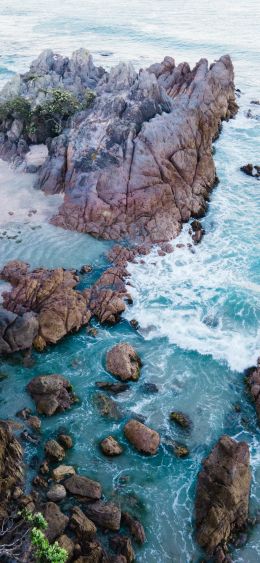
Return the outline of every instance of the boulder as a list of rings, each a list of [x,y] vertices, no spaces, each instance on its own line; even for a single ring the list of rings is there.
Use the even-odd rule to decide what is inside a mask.
[[[65,450],[71,449],[73,446],[73,442],[71,436],[63,434],[60,434],[58,437],[58,441],[62,446]]]
[[[260,422],[260,357],[258,360],[257,366],[252,368],[248,369],[246,373],[246,382],[252,398],[254,402],[258,419]]]
[[[30,425],[33,430],[39,431],[41,427],[41,420],[36,416],[29,416],[27,420],[28,420],[28,424]]]
[[[127,563],[132,563],[135,559],[135,555],[130,538],[123,536],[117,535],[112,537],[109,540],[109,544],[112,550],[116,553],[122,555],[126,558]]]
[[[191,429],[192,425],[192,423],[188,415],[184,414],[183,412],[177,411],[172,411],[170,414],[170,420],[174,422],[178,425],[185,429]]]
[[[90,479],[86,477],[77,475],[73,475],[67,479],[64,483],[66,490],[72,495],[82,498],[92,500],[96,500],[101,498],[101,486],[99,482]]]
[[[141,361],[139,357],[135,351],[132,346],[126,343],[119,343],[109,350],[106,357],[106,367],[108,371],[123,381],[127,381],[131,380],[135,381],[139,379],[140,373]]]
[[[35,314],[29,312],[19,315],[0,307],[0,354],[8,354],[24,350],[30,349],[38,332],[38,321]]]
[[[142,453],[153,455],[157,453],[160,443],[160,437],[158,433],[140,422],[136,420],[132,419],[124,426],[124,432],[126,437],[132,445],[134,445],[137,450]]]
[[[145,543],[146,539],[145,531],[144,530],[143,526],[139,520],[131,515],[129,512],[123,512],[122,515],[122,524],[129,529],[130,532],[134,539],[137,543],[141,544]]]
[[[63,447],[55,440],[51,440],[47,441],[44,448],[47,458],[48,458],[52,461],[58,462],[63,460],[65,456],[65,451]]]
[[[65,534],[64,534],[57,538],[57,541],[60,547],[66,550],[67,554],[68,554],[68,558],[66,562],[66,563],[70,561],[71,561],[74,551],[74,544],[72,540]]]
[[[66,496],[66,490],[64,486],[62,485],[54,484],[47,493],[47,496],[49,500],[55,502],[59,502],[65,498]]]
[[[82,511],[79,507],[73,507],[72,514],[70,520],[70,526],[76,535],[80,543],[88,541],[94,537],[96,533],[97,529],[95,525]]]
[[[251,478],[249,448],[245,442],[237,442],[228,436],[222,436],[204,462],[198,477],[195,505],[196,534],[199,545],[204,548],[209,556],[214,556],[218,548],[222,549],[223,544],[227,543],[232,536],[243,529],[247,522]]]
[[[111,457],[120,455],[123,451],[123,449],[121,445],[112,436],[108,436],[108,437],[101,441],[100,445],[102,452],[106,455]]]
[[[75,469],[71,466],[63,465],[59,465],[59,466],[54,469],[53,468],[52,475],[53,479],[58,482],[61,481],[67,477],[75,475]]]
[[[246,175],[258,178],[260,177],[260,166],[251,164],[252,163],[248,163],[240,168],[240,170],[246,174]]]
[[[44,516],[48,524],[48,527],[45,533],[50,542],[54,541],[58,536],[62,535],[68,523],[69,518],[63,514],[58,506],[53,502],[47,502],[44,508]]]
[[[121,517],[121,510],[118,506],[111,502],[98,501],[93,503],[85,505],[85,512],[87,515],[97,526],[114,531],[118,531],[120,529]]]
[[[75,397],[72,391],[70,382],[60,375],[53,374],[51,375],[45,375],[34,377],[27,386],[27,389],[35,402],[36,406],[38,412],[47,416],[51,416],[58,411],[63,411],[70,407],[75,401]]]

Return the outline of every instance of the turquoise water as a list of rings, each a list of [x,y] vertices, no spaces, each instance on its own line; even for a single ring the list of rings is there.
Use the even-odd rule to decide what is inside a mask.
[[[140,0],[99,2],[91,0],[73,5],[71,1],[25,0],[2,0],[0,8],[0,76],[3,83],[17,70],[23,71],[43,48],[51,47],[66,54],[83,45],[91,50],[97,63],[110,66],[121,60],[133,60],[136,65],[145,66],[167,55],[194,63],[202,56],[213,60],[228,51],[233,57],[237,87],[241,89],[240,110],[236,119],[224,126],[222,135],[215,145],[215,159],[220,182],[213,194],[207,215],[203,221],[207,235],[193,253],[186,249],[176,249],[172,255],[159,258],[155,250],[142,264],[131,265],[134,303],[118,326],[111,329],[99,328],[96,340],[84,330],[41,355],[35,355],[35,365],[25,369],[15,358],[0,364],[2,378],[0,400],[1,417],[11,417],[20,408],[31,404],[24,387],[35,374],[60,372],[72,381],[81,402],[69,412],[43,421],[43,437],[54,435],[61,427],[71,432],[76,442],[66,461],[76,464],[80,472],[101,480],[107,498],[119,496],[143,519],[149,541],[136,552],[139,563],[198,562],[200,554],[193,537],[193,506],[196,477],[202,460],[223,431],[240,440],[246,439],[250,446],[253,477],[251,497],[251,512],[260,506],[260,466],[259,431],[253,406],[249,402],[244,389],[243,370],[255,362],[260,349],[259,319],[260,315],[260,267],[259,252],[260,182],[241,174],[238,167],[248,162],[259,163],[259,107],[250,105],[250,100],[259,98],[259,77],[260,47],[259,41],[260,7],[255,0],[231,2],[227,0],[193,2]],[[63,231],[47,224],[47,220],[59,203],[59,196],[47,197],[33,190],[31,176],[16,175],[5,163],[0,163],[0,265],[13,258],[23,258],[33,265],[75,267],[91,261],[100,273],[106,265],[105,253],[110,245],[85,235]],[[140,381],[117,400],[123,411],[122,420],[115,422],[101,417],[94,403],[95,381],[110,378],[105,369],[105,353],[112,345],[121,340],[131,341],[141,355],[144,365]],[[153,459],[147,459],[134,452],[123,440],[122,427],[131,412],[144,415],[147,423],[160,431],[162,437],[171,437],[186,443],[190,449],[190,457],[179,461],[164,445]],[[233,553],[234,562],[252,563],[260,559],[260,525],[253,529],[246,546]],[[123,456],[111,461],[101,455],[97,445],[99,440],[111,433],[126,445]],[[173,408],[188,412],[194,424],[191,433],[186,435],[169,424],[168,414]],[[145,394],[141,384],[148,381],[158,384],[159,394]],[[135,317],[141,325],[138,333],[132,330],[127,321]],[[26,451],[28,464],[36,451],[28,445]],[[185,228],[179,240],[187,242],[189,236]],[[27,215],[31,208],[38,210],[31,218]],[[236,403],[241,404],[241,413],[234,412]],[[250,107],[253,115],[252,120],[245,116]]]

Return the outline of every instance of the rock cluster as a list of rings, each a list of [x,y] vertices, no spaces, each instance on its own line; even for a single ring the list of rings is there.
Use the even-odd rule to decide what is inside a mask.
[[[32,397],[35,402],[38,413],[50,416],[59,411],[63,411],[70,407],[75,401],[75,396],[72,391],[70,382],[60,375],[52,374],[54,375],[44,375],[33,378],[28,385],[27,388]]]
[[[208,457],[204,460],[202,470],[199,472],[195,503],[196,515],[197,541],[207,552],[211,556],[217,556],[219,561],[225,561],[226,544],[234,533],[241,531],[248,521],[248,511],[251,475],[250,469],[249,448],[245,442],[238,442],[227,436],[222,436]]]

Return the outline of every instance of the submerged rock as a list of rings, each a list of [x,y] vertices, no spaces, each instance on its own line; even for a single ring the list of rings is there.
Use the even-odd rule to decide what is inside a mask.
[[[185,414],[179,411],[172,411],[170,414],[170,420],[175,422],[177,424],[183,428],[188,429],[189,429],[192,427],[192,423],[189,417]]]
[[[54,374],[52,375],[47,375],[37,376],[31,380],[31,382],[27,385],[27,389],[35,402],[37,410],[40,413],[49,416],[53,415],[56,411],[63,411],[70,407],[75,401],[75,397],[72,392],[71,385],[63,376]]]
[[[132,346],[127,343],[119,343],[107,352],[106,361],[106,367],[109,372],[118,377],[123,381],[133,380],[134,381],[138,380],[140,375],[141,360],[135,351]]]
[[[248,445],[244,442],[238,442],[227,436],[222,436],[208,457],[204,460],[203,465],[198,477],[195,506],[195,511],[197,538],[199,544],[211,556],[215,554],[217,549],[222,547],[234,534],[242,530],[247,523],[251,475],[249,451]]]
[[[123,512],[122,515],[122,524],[128,528],[135,541],[140,544],[141,544],[145,543],[146,539],[144,528],[140,521],[136,518],[132,516],[129,512]]]
[[[98,409],[102,415],[115,420],[119,420],[123,417],[121,409],[115,401],[106,395],[101,393],[97,393],[94,398],[94,401]]]
[[[120,383],[100,382],[96,382],[96,386],[101,389],[108,391],[114,394],[118,394],[126,391],[129,389],[129,385],[126,383]]]
[[[136,449],[142,453],[153,455],[157,453],[160,443],[160,438],[159,434],[155,431],[146,426],[140,422],[132,419],[126,424],[124,428],[124,432],[126,437]]]

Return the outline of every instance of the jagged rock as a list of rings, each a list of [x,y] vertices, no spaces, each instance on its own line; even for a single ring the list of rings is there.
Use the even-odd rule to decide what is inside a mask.
[[[72,513],[70,520],[70,527],[75,533],[80,543],[88,541],[94,537],[96,533],[97,529],[95,525],[82,511],[79,507],[74,507]]]
[[[135,555],[130,538],[123,536],[117,535],[112,537],[109,540],[109,544],[111,548],[115,553],[123,555],[126,559],[128,563],[132,563],[135,559]]]
[[[121,510],[118,506],[111,502],[106,503],[102,501],[99,501],[86,505],[84,509],[87,515],[97,526],[114,531],[118,531],[120,527],[121,517]]]
[[[59,465],[59,466],[54,469],[53,468],[52,475],[53,479],[58,482],[61,481],[67,477],[75,475],[75,469],[71,466],[63,465]]]
[[[77,475],[73,475],[67,479],[64,483],[66,490],[71,494],[77,497],[82,497],[85,499],[96,500],[101,498],[101,486],[99,482],[90,479],[86,477]]]
[[[5,516],[11,498],[17,488],[19,488],[23,481],[23,451],[21,445],[13,435],[8,422],[0,420],[0,505],[1,503],[0,512],[0,519]]]
[[[202,226],[201,222],[197,220],[193,220],[191,224],[192,239],[194,243],[194,244],[198,244],[202,239],[205,233],[205,231]]]
[[[185,429],[189,429],[192,427],[192,423],[189,417],[185,414],[179,411],[172,411],[170,414],[170,420],[173,421],[180,426]]]
[[[139,520],[127,512],[123,512],[122,515],[122,524],[128,528],[131,534],[137,543],[141,544],[145,543],[146,539],[145,532],[143,526]]]
[[[244,442],[237,442],[228,436],[222,436],[207,458],[203,461],[203,466],[199,474],[195,501],[197,540],[200,546],[211,556],[215,554],[217,549],[229,540],[230,536],[242,530],[248,520],[248,508],[251,476],[249,450],[248,445]]]
[[[260,176],[260,166],[254,165],[250,163],[248,164],[243,166],[239,169],[247,175],[250,176],[257,178],[259,178]]]
[[[159,392],[159,388],[158,387],[155,383],[149,382],[145,382],[142,386],[143,389],[145,393],[157,393]]]
[[[44,375],[33,378],[27,386],[27,389],[31,395],[36,404],[37,411],[42,414],[49,416],[53,415],[57,411],[63,411],[70,407],[75,401],[75,397],[72,392],[71,385],[62,375],[51,374],[53,375]]]
[[[58,502],[62,500],[66,497],[66,490],[64,486],[62,485],[54,484],[47,493],[47,496],[49,500],[54,502]]]
[[[132,419],[125,425],[124,430],[125,435],[128,440],[134,445],[136,449],[142,453],[153,455],[157,453],[160,443],[160,437],[158,433],[136,420]]]
[[[129,389],[129,385],[126,383],[119,383],[101,382],[96,382],[96,385],[97,387],[106,391],[109,391],[114,394],[118,394],[124,392]]]
[[[101,323],[114,324],[118,322],[122,313],[125,309],[124,299],[126,295],[125,278],[127,274],[126,270],[124,268],[114,267],[115,268],[110,268],[104,272],[94,285],[89,289],[85,289],[82,294],[86,300],[88,309],[91,316],[96,316]]]
[[[68,523],[69,518],[63,514],[58,506],[53,502],[47,502],[44,508],[44,516],[48,524],[48,527],[45,533],[47,537],[51,542],[57,538],[58,536],[62,535]]]
[[[68,555],[68,557],[67,561],[69,562],[72,558],[74,551],[74,544],[72,540],[65,534],[63,534],[56,540],[61,548],[65,549]]]
[[[257,416],[260,422],[260,357],[258,360],[257,366],[249,369],[246,373],[247,377],[246,380],[250,393],[255,404],[255,405]]]
[[[61,461],[64,459],[65,455],[65,451],[63,447],[55,440],[50,440],[46,442],[44,449],[47,457],[51,459],[53,461]]]
[[[63,434],[60,434],[58,437],[58,442],[63,446],[65,450],[70,449],[73,447],[73,442],[71,436]]]
[[[90,315],[86,308],[86,302],[82,294],[74,289],[78,281],[77,275],[70,271],[65,271],[61,268],[50,270],[39,268],[30,272],[27,264],[20,261],[10,261],[3,269],[1,273],[1,278],[8,282],[13,286],[11,292],[3,292],[3,305],[7,310],[20,315],[30,311],[36,312],[39,325],[37,337],[34,338],[34,344],[37,349],[42,350],[48,342],[54,344],[71,331],[79,330],[81,326],[88,323]]]
[[[116,456],[120,455],[123,451],[123,449],[120,445],[112,436],[108,436],[108,437],[101,441],[100,446],[103,453],[108,456]]]
[[[0,310],[0,354],[8,354],[22,350],[26,350],[31,348],[34,340],[38,332],[38,321],[35,314],[30,312],[18,315],[1,307]]]
[[[141,361],[139,357],[135,351],[132,346],[127,343],[119,343],[107,352],[106,361],[106,367],[109,372],[118,377],[123,381],[131,380],[135,381],[139,378],[140,374]]]
[[[41,420],[36,416],[29,416],[28,419],[28,423],[34,430],[39,431],[41,427]]]

